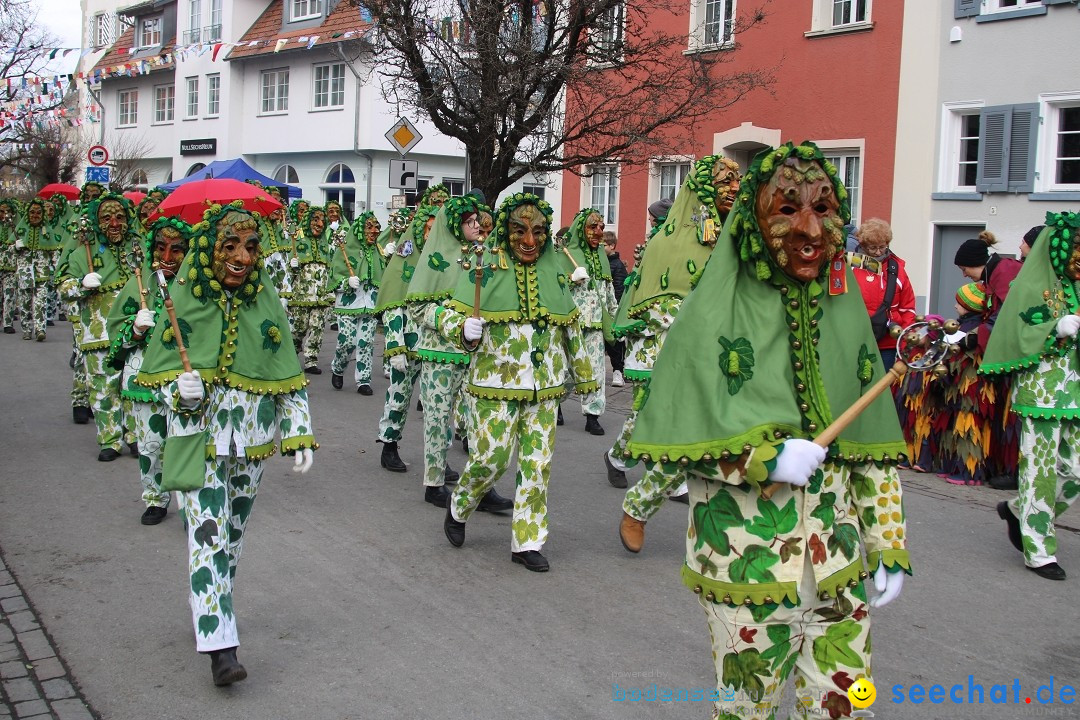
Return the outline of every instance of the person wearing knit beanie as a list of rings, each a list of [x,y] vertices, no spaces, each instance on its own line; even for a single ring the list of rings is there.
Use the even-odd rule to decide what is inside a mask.
[[[988,233],[982,233],[979,238],[966,240],[956,252],[954,262],[966,276],[973,280],[981,280],[982,271],[990,257],[989,247],[994,242],[988,242],[984,236],[994,237]]]
[[[986,308],[986,297],[985,290],[981,283],[972,282],[961,287],[955,295],[957,313],[964,315],[970,313],[982,313]]]
[[[1045,227],[1045,225],[1036,225],[1029,229],[1024,235],[1019,247],[1021,262],[1026,259],[1038,236]]]

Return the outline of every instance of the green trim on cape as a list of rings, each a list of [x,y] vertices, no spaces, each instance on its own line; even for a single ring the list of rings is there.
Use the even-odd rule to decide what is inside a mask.
[[[386,265],[375,304],[375,312],[379,313],[405,305],[410,282],[416,270],[416,264],[422,254],[425,242],[423,230],[427,220],[436,216],[439,208],[420,208],[404,232],[395,241],[398,246]],[[406,250],[410,250],[407,255],[401,254]]]

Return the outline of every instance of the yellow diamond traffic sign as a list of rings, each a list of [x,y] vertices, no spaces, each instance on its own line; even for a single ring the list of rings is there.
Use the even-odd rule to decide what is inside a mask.
[[[414,125],[406,118],[402,117],[388,130],[385,136],[394,148],[402,155],[407,154],[423,138]]]

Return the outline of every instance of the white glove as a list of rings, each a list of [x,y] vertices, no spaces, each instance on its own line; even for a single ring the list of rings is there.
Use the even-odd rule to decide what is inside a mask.
[[[400,354],[392,356],[388,361],[391,367],[401,373],[405,373],[407,369],[407,358],[405,354]]]
[[[882,562],[874,573],[874,584],[879,596],[868,602],[872,608],[880,608],[894,600],[899,596],[904,582],[905,572],[899,567],[893,570],[888,570]]]
[[[24,242],[20,236],[19,238],[17,238],[14,245],[16,249],[24,249],[26,246]]]
[[[357,291],[360,287],[361,282],[359,277],[355,276],[350,276],[348,279],[348,284],[350,288]]]
[[[288,311],[288,299],[283,297],[279,297],[279,299],[284,310]]]
[[[86,289],[95,289],[101,286],[102,279],[101,275],[95,272],[90,272],[82,278],[82,286]]]
[[[961,341],[968,334],[962,331],[957,331],[956,333],[950,334],[945,336],[945,340],[950,344],[955,344]]]
[[[299,262],[298,258],[294,257],[290,259],[290,267],[294,269],[298,268],[299,266]]]
[[[295,451],[295,463],[293,469],[297,473],[306,474],[313,464],[313,450],[309,448],[304,448]]]
[[[156,323],[154,312],[147,308],[143,308],[138,311],[135,317],[134,324],[134,328],[139,335],[145,335],[146,331],[154,327]]]
[[[1073,314],[1062,317],[1057,323],[1055,333],[1058,338],[1075,337],[1080,329],[1080,316]]]
[[[774,482],[782,482],[797,486],[805,486],[809,480],[810,476],[820,467],[826,456],[826,450],[807,440],[795,438],[787,440],[780,446],[775,468],[768,478]]]
[[[384,255],[389,256],[393,255],[396,250],[396,246],[394,242],[388,242],[383,249]]]
[[[329,224],[330,229],[334,231],[336,231],[340,225],[338,221],[334,221]]]
[[[177,378],[177,387],[182,403],[190,407],[197,405],[204,397],[204,387],[198,371],[184,372]]]
[[[588,281],[590,277],[587,271],[583,266],[578,266],[573,272],[570,278],[572,282],[581,283]]]
[[[485,324],[482,318],[469,317],[464,321],[463,335],[465,340],[469,342],[473,342],[477,341],[481,338]]]

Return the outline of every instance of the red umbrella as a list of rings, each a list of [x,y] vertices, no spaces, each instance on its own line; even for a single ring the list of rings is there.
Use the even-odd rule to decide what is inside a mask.
[[[227,178],[219,178],[194,181],[178,186],[158,207],[151,220],[164,216],[179,217],[192,225],[203,220],[203,213],[213,204],[223,205],[236,200],[241,200],[245,209],[265,216],[282,207],[280,203],[261,189],[249,183]]]
[[[70,184],[62,183],[50,183],[45,186],[38,192],[37,197],[49,199],[56,194],[61,194],[69,200],[73,200],[79,197],[80,193],[80,189]]]
[[[133,202],[132,203],[137,205],[146,197],[146,193],[138,191],[132,190],[132,191],[123,192],[123,196]]]

